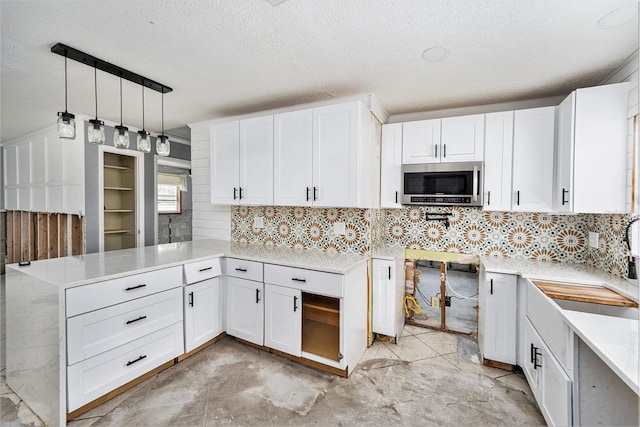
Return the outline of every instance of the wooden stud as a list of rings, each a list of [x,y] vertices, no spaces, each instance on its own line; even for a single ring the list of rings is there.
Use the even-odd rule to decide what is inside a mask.
[[[30,260],[30,248],[29,241],[31,232],[30,213],[25,211],[21,211],[20,214],[20,261],[25,261]]]
[[[70,215],[71,219],[71,255],[80,255],[84,253],[84,223],[81,217],[74,215]]]
[[[14,263],[14,253],[13,242],[15,241],[14,232],[14,228],[13,224],[14,220],[14,211],[6,211],[6,225],[7,259],[8,264]]]
[[[59,230],[58,234],[59,240],[59,256],[64,257],[69,255],[68,238],[68,215],[64,214],[59,214],[58,216],[59,220],[58,225]]]
[[[48,221],[49,225],[48,227],[49,231],[48,238],[48,250],[49,258],[55,258],[59,257],[59,241],[58,214],[52,214],[48,216]]]
[[[446,263],[441,261],[440,266],[440,291],[441,299],[440,297],[441,317],[441,329],[444,330],[446,329],[446,273]]]
[[[49,258],[48,249],[48,215],[45,213],[37,213],[37,227],[36,254],[36,259],[40,260]]]
[[[21,213],[18,211],[13,211],[13,234],[14,238],[13,243],[13,263],[19,262],[21,253],[20,249],[21,237],[20,230],[21,232]]]
[[[514,370],[514,366],[510,364],[503,362],[495,361],[488,359],[483,359],[483,365],[486,366],[490,367],[504,370],[513,372]]]

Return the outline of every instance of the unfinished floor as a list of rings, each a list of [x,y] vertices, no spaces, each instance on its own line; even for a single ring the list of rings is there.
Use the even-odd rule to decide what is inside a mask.
[[[347,379],[320,372],[242,344],[229,337],[153,377],[121,395],[83,415],[69,424],[74,427],[107,426],[307,425],[387,425],[412,426],[447,425],[544,425],[544,421],[532,397],[529,387],[521,375],[482,366],[479,362],[476,341],[462,335],[454,335],[407,325],[398,345],[377,341],[367,351],[355,372]],[[5,384],[4,371],[0,387],[1,415],[0,424],[4,426],[42,425],[29,409]]]

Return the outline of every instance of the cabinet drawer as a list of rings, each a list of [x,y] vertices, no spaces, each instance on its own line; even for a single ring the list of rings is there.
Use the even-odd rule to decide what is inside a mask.
[[[296,268],[265,264],[265,283],[275,284],[277,285],[299,289],[304,292],[319,294],[337,297],[342,297],[344,293],[343,284],[344,275]]]
[[[573,350],[572,335],[570,330],[559,312],[560,308],[538,288],[528,280],[527,282],[527,315],[532,324],[552,353],[568,373],[572,373],[573,361]]]
[[[67,368],[68,413],[73,411],[161,365],[175,358],[184,352],[183,336],[183,323],[179,322],[121,346],[78,363]]]
[[[221,266],[219,257],[214,259],[197,262],[184,265],[185,284],[190,284],[216,277],[221,275]]]
[[[175,288],[170,290],[91,312],[67,319],[67,364],[71,365],[166,327],[182,320],[182,288]]]
[[[67,289],[66,294],[66,316],[70,317],[156,293],[182,285],[182,268],[178,266],[170,268],[163,269],[95,283],[83,286]]]
[[[228,276],[241,278],[261,282],[263,281],[263,264],[259,262],[250,261],[232,258],[226,258],[226,275]]]

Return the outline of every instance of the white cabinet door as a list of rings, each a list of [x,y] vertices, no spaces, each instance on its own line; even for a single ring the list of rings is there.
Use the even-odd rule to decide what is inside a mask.
[[[31,174],[31,155],[30,157],[31,146],[31,142],[24,142],[17,146],[17,160],[18,166],[17,171],[18,183],[18,209],[22,211],[29,211],[31,202],[31,190],[30,186]]]
[[[239,122],[240,133],[239,164],[240,177],[239,186],[239,203],[245,205],[273,205],[273,115],[266,116],[243,120]]]
[[[264,298],[263,291],[264,287],[263,283],[232,277],[227,277],[227,333],[233,336],[259,345],[263,345],[264,327]]]
[[[83,215],[85,207],[84,182],[84,146],[78,147],[76,142],[72,140],[63,140],[62,143],[64,154],[63,194],[62,212],[73,214]],[[51,162],[49,158],[50,154],[48,149],[47,154],[47,169]]]
[[[212,126],[210,141],[211,146],[210,161],[211,195],[211,204],[237,205],[239,202],[239,178],[240,174],[239,167],[240,144],[239,139],[239,121],[233,121]]]
[[[381,208],[402,208],[400,200],[402,189],[402,175],[401,171],[402,161],[402,123],[388,124],[382,126],[381,168]]]
[[[395,330],[396,299],[395,294],[395,267],[393,261],[374,259],[373,261],[372,310],[372,332],[395,337],[398,331]]]
[[[539,405],[543,414],[549,425],[556,426],[567,426],[572,424],[571,385],[571,381],[555,358],[542,342],[542,398]]]
[[[312,206],[311,193],[313,185],[312,161],[313,119],[312,108],[303,110],[274,115],[274,206]]]
[[[513,197],[512,210],[530,212],[548,212],[552,211],[553,193],[554,163],[555,129],[555,106],[514,111],[513,188]]]
[[[513,128],[514,111],[503,112],[486,114],[485,121],[484,172],[484,188],[485,192],[484,203],[484,210],[510,211],[511,207],[512,183]]]
[[[312,192],[313,205],[321,207],[358,207],[359,171],[359,161],[358,157],[360,133],[359,112],[360,102],[352,102],[316,108],[313,109],[313,186]]]
[[[487,273],[481,290],[483,294],[484,306],[479,309],[484,310],[483,321],[480,326],[483,330],[483,358],[510,364],[516,364],[516,353],[517,333],[516,329],[517,309],[517,276],[505,274]]]
[[[18,188],[17,190],[18,177],[17,146],[8,146],[3,148],[4,184],[5,185],[4,192],[4,206],[6,210],[18,210]]]
[[[573,208],[573,161],[574,155],[573,151],[575,111],[575,92],[573,92],[558,106],[557,115],[557,135],[556,160],[556,169],[555,192],[553,206],[554,210],[560,212],[571,212]]]
[[[277,350],[300,357],[301,353],[302,327],[302,306],[301,291],[297,289],[266,284],[265,287],[265,324],[264,345]]]
[[[404,164],[435,163],[440,162],[440,154],[439,150],[441,131],[441,119],[427,120],[403,123],[403,133],[402,162]]]
[[[447,118],[443,118],[441,124],[441,142],[440,151],[441,162],[474,161],[483,161],[484,134],[485,114],[479,115],[475,115]]]
[[[186,353],[214,338],[222,332],[222,324],[220,300],[220,279],[216,277],[184,287],[184,305],[185,349]]]
[[[540,338],[529,320],[524,315],[524,337],[523,342],[524,364],[522,368],[528,383],[537,401],[540,402],[542,395],[542,343]]]

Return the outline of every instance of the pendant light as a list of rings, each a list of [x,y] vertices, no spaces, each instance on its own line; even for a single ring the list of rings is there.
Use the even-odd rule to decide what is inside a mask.
[[[115,126],[114,137],[114,146],[118,148],[126,149],[129,147],[130,143],[128,129],[127,127],[123,126],[122,121],[122,77],[120,74],[120,102],[121,122],[119,126]]]
[[[94,77],[95,99],[95,119],[89,120],[90,125],[88,127],[87,132],[88,142],[95,144],[104,144],[106,138],[105,135],[105,131],[104,122],[98,119],[97,106],[98,106],[97,97],[97,69],[94,61]]]
[[[163,103],[164,92],[162,92],[162,114],[161,118],[162,122],[162,131],[161,135],[157,137],[156,142],[156,150],[158,155],[163,156],[169,156],[170,152],[170,144],[168,136],[164,136],[164,101]]]
[[[143,126],[142,130],[138,131],[137,140],[137,150],[145,153],[149,153],[151,149],[150,133],[145,130],[144,103],[144,85],[141,85],[142,89],[142,120]]]
[[[76,134],[75,121],[75,115],[68,112],[67,109],[67,60],[66,49],[65,52],[65,112],[58,112],[57,127],[58,138],[75,139]]]

